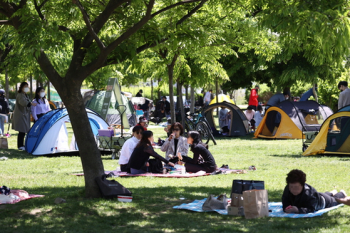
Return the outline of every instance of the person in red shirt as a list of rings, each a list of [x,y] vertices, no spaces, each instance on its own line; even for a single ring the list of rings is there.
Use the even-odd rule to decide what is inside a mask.
[[[144,131],[147,131],[147,123],[148,123],[147,119],[143,116],[142,115],[139,119],[139,123],[135,126],[142,126],[144,129]]]
[[[257,110],[258,102],[258,95],[259,85],[256,85],[255,88],[252,89],[251,92],[248,105],[250,106],[248,107],[250,107],[256,111]]]

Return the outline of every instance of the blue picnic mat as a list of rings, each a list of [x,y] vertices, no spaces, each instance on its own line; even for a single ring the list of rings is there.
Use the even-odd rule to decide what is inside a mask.
[[[275,217],[296,218],[304,218],[320,216],[325,213],[332,210],[336,209],[341,206],[343,206],[343,204],[317,211],[317,212],[305,214],[290,214],[284,213],[282,207],[282,203],[280,202],[269,202],[268,204],[269,208],[272,212],[269,213],[269,217]],[[174,206],[173,209],[182,209],[189,210],[197,212],[211,212],[209,211],[204,211],[202,210],[202,206],[206,199],[207,198],[200,200],[196,200],[190,203],[186,204],[182,204],[178,206]],[[223,215],[227,215],[227,210],[213,210],[216,212]]]

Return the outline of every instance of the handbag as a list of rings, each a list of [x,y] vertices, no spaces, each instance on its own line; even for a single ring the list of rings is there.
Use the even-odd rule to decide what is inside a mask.
[[[218,196],[218,198],[214,197],[214,195],[210,195],[204,203],[202,207],[202,210],[206,211],[210,211],[218,209],[226,209],[228,204],[227,198],[225,194],[223,195]]]
[[[268,195],[267,190],[249,190],[243,192],[243,203],[245,216],[247,219],[251,219],[255,218],[264,217],[269,215],[268,204]]]
[[[98,185],[103,197],[106,198],[116,198],[120,195],[125,196],[131,196],[132,194],[132,192],[130,191],[118,182],[114,180],[108,180],[106,179],[106,175],[102,175],[101,177],[96,177],[95,180],[97,184]]]
[[[4,138],[0,138],[0,149],[8,149],[8,141],[7,137],[2,137]]]
[[[231,195],[231,199],[232,197],[232,193],[241,194],[245,191],[248,190],[258,189],[259,190],[265,189],[264,185],[264,181],[245,180],[233,180]]]

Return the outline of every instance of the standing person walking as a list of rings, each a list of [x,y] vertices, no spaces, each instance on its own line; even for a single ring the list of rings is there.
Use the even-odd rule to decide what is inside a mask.
[[[24,145],[24,141],[25,135],[30,129],[30,107],[35,105],[36,107],[37,103],[32,103],[29,99],[28,95],[25,93],[29,92],[28,83],[26,82],[22,82],[19,88],[18,93],[16,97],[16,103],[13,115],[13,118],[12,129],[19,132],[18,134],[17,141],[17,146],[19,150],[25,150]]]
[[[211,100],[211,96],[212,90],[211,88],[208,92],[207,91],[204,97],[204,107],[208,106]]]
[[[340,109],[344,107],[345,106],[350,105],[350,89],[348,87],[348,82],[346,81],[340,81],[338,85],[338,88],[341,92],[339,96],[338,103],[338,109]]]
[[[35,106],[31,106],[31,111],[34,122],[38,121],[42,116],[51,110],[49,104],[48,100],[46,100],[45,95],[46,95],[45,90],[43,87],[38,87],[36,90],[35,95],[35,99],[34,97],[33,103],[34,103],[38,104]]]
[[[248,107],[250,107],[255,111],[257,110],[258,102],[258,97],[259,85],[255,85],[255,88],[251,89],[251,91],[249,99]]]

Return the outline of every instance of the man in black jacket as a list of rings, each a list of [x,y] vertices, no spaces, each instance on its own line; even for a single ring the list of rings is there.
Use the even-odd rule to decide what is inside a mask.
[[[282,198],[283,210],[287,213],[298,213],[303,214],[308,213],[312,213],[322,209],[331,207],[335,206],[339,204],[336,199],[347,197],[345,193],[342,189],[339,193],[335,190],[331,192],[321,193],[317,192],[315,188],[305,183],[306,181],[306,175],[303,171],[295,169],[289,172],[286,179],[287,185],[284,190]]]

